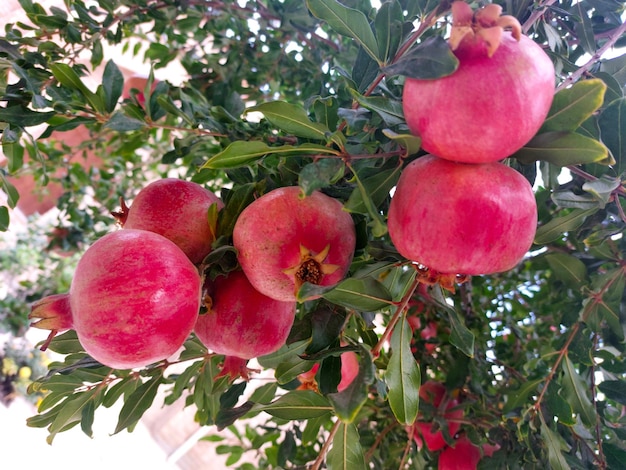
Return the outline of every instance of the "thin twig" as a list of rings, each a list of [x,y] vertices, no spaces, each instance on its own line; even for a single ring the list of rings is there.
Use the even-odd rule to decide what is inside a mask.
[[[321,466],[324,461],[329,448],[332,443],[335,436],[342,422],[340,419],[337,419],[332,428],[328,437],[321,448],[318,456],[312,465],[308,470],[320,470]]]
[[[547,8],[556,2],[556,0],[547,0],[540,5],[535,8],[534,9],[529,17],[524,24],[522,28],[525,35],[533,25],[544,13]]]

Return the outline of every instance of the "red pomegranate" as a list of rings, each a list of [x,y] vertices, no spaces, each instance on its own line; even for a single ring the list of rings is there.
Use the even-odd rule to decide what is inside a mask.
[[[397,250],[405,257],[440,273],[476,275],[496,273],[511,269],[522,259],[532,244],[536,230],[537,218],[537,209],[533,191],[527,180],[519,173],[501,163],[467,164],[453,162],[428,155],[412,162],[405,167],[399,180],[389,208],[388,219],[389,234]]]
[[[250,359],[274,352],[284,345],[295,319],[296,302],[278,301],[261,294],[252,286],[243,272],[237,271],[215,279],[209,287],[210,304],[207,313],[198,316],[194,331],[202,343],[212,352],[245,359]]]
[[[446,421],[448,433],[452,438],[460,429],[460,424],[459,420],[462,419],[464,414],[463,409],[457,408],[459,404],[458,400],[447,393],[445,385],[439,382],[429,380],[423,383],[420,388],[419,395],[421,402],[435,408],[435,415]],[[413,436],[418,448],[422,448],[423,442],[430,451],[436,451],[442,449],[447,445],[442,430],[436,426],[434,422],[427,422],[423,421],[424,417],[421,412],[414,426]]]
[[[438,466],[438,470],[476,470],[481,458],[481,453],[480,448],[471,442],[467,436],[461,435],[455,442],[453,446],[446,446],[439,455]]]
[[[124,228],[147,230],[160,234],[171,240],[178,245],[194,264],[198,264],[210,253],[215,236],[214,229],[209,222],[208,215],[209,207],[216,203],[219,210],[223,207],[223,203],[215,194],[196,183],[174,178],[166,178],[150,183],[137,194],[130,208],[122,207],[122,212],[116,216]]]
[[[201,280],[196,268],[174,243],[158,234],[141,230],[125,229],[107,234],[93,244],[82,256],[76,268],[69,293],[47,297],[34,304],[30,317],[38,321],[32,326],[53,330],[51,337],[57,331],[73,328],[86,352],[103,364],[118,369],[126,369],[142,367],[170,356],[179,349],[192,331],[200,308]]]
[[[274,189],[260,197],[243,210],[234,226],[233,243],[238,252],[239,263],[254,287],[265,295],[280,301],[295,301],[297,292],[304,282],[330,287],[343,279],[351,263],[356,241],[355,228],[351,217],[343,208],[342,204],[337,200],[317,191],[305,197],[298,186]]]
[[[474,13],[465,2],[453,2],[453,26],[449,43],[459,61],[458,69],[446,77],[430,80],[406,79],[403,92],[403,108],[406,121],[412,133],[421,137],[423,150],[443,158],[466,163],[493,162],[508,157],[525,145],[536,133],[544,122],[551,105],[555,89],[555,71],[551,60],[538,44],[522,34],[518,21],[508,15],[500,17],[501,7],[493,3]],[[512,31],[502,31],[507,26],[512,27]]]

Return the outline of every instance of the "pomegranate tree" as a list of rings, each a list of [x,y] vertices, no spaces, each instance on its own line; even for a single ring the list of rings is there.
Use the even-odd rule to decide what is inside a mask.
[[[168,238],[178,245],[194,264],[198,264],[210,253],[215,236],[215,226],[210,223],[209,216],[209,208],[215,203],[220,210],[224,204],[215,194],[196,183],[174,178],[164,178],[150,183],[137,194],[130,208],[122,204],[122,211],[114,214],[124,228],[148,230],[159,234]]]
[[[511,269],[522,259],[532,244],[537,224],[537,209],[533,191],[529,183],[520,173],[500,163],[468,164],[452,162],[429,155],[412,162],[405,167],[399,180],[389,208],[388,223],[389,234],[397,250],[405,257],[440,273],[477,275],[501,272]]]
[[[192,331],[199,310],[201,297],[201,280],[196,268],[175,244],[163,236],[143,230],[125,229],[107,234],[95,242],[82,256],[76,268],[69,292],[44,298],[34,304],[30,317],[36,321],[33,326],[52,330],[51,338],[59,330],[74,329],[85,351],[104,365],[119,369],[142,367],[170,356],[179,349]]]
[[[275,189],[258,198],[242,211],[234,227],[233,243],[238,252],[238,259],[244,272],[254,287],[262,293],[277,300],[294,302],[298,290],[306,282],[322,286],[331,286],[343,279],[352,261],[356,240],[354,222],[339,201],[315,190],[310,196],[304,196],[300,188],[293,186]]]
[[[498,5],[490,4],[474,13],[469,5],[461,1],[452,3],[453,23],[449,44],[459,61],[457,70],[450,75],[436,79],[426,80],[407,78],[403,89],[403,107],[406,120],[411,132],[421,137],[424,150],[440,157],[456,161],[472,163],[498,161],[513,154],[522,147],[536,134],[549,112],[555,90],[555,71],[552,61],[538,44],[521,33],[521,27],[514,17],[500,16],[502,8]]]
[[[275,300],[260,293],[252,286],[242,271],[234,271],[225,276],[219,276],[213,282],[209,282],[205,303],[209,311],[198,316],[194,331],[202,343],[212,352],[245,359],[255,358],[275,351],[284,345],[295,318],[296,303]]]
[[[423,413],[418,414],[418,419],[413,426],[413,437],[419,449],[425,444],[430,451],[436,451],[442,449],[447,445],[443,431],[436,423],[433,419],[437,417],[439,421],[446,421],[448,435],[452,437],[460,430],[460,424],[459,420],[463,418],[464,413],[463,409],[458,408],[459,403],[458,399],[448,394],[445,385],[439,382],[429,380],[423,383],[420,388],[419,395],[421,409],[425,405],[432,409],[433,413],[428,413],[429,421],[424,421],[426,415]]]

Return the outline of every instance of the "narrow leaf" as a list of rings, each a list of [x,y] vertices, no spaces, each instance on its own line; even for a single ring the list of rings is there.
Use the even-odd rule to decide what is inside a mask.
[[[626,380],[605,380],[599,384],[599,390],[608,398],[624,405],[626,405]]]
[[[396,418],[402,425],[412,425],[417,416],[419,403],[419,389],[421,382],[421,375],[420,370],[411,351],[412,330],[406,319],[402,318],[395,327],[391,339],[391,349],[392,353],[385,376],[385,380],[389,389],[388,394],[389,403]]]
[[[348,278],[341,282],[333,289],[323,294],[323,297],[327,300],[338,305],[362,311],[376,311],[389,306],[392,301],[391,295],[384,285],[375,279],[369,278],[358,279]]]
[[[338,33],[355,39],[371,58],[381,63],[378,52],[378,43],[367,18],[362,12],[345,6],[334,0],[307,0],[307,7],[315,17],[325,21]]]
[[[599,141],[574,132],[546,132],[536,136],[513,156],[526,165],[539,160],[548,162],[561,167],[580,164],[599,163],[607,164],[611,162],[607,147]]]
[[[595,424],[596,420],[596,413],[594,407],[587,394],[589,387],[583,380],[575,369],[573,364],[567,355],[563,359],[562,365],[563,373],[564,374],[562,383],[563,389],[562,393],[564,397],[572,407],[572,410],[579,415],[583,423],[587,426],[591,426]]]
[[[545,256],[549,265],[556,277],[567,285],[574,288],[579,287],[585,282],[587,275],[587,269],[585,264],[579,259],[571,255],[564,253],[551,253]]]
[[[328,452],[326,464],[329,470],[364,470],[368,468],[365,463],[364,452],[361,446],[359,433],[357,428],[354,424],[342,422],[339,427],[334,437],[332,446]]]
[[[56,114],[54,111],[41,112],[37,112],[22,106],[12,106],[8,107],[0,107],[0,122],[4,122],[12,125],[12,126],[24,128],[38,125],[46,122]]]
[[[116,434],[125,429],[134,426],[153,403],[159,386],[163,380],[163,375],[157,375],[139,386],[128,398],[121,409],[118,422],[114,432]]]
[[[252,112],[254,111],[262,113],[268,121],[281,130],[287,133],[300,137],[326,141],[331,132],[324,124],[311,121],[305,110],[300,106],[282,101],[274,101],[272,102],[263,103],[248,109],[246,112]]]
[[[264,411],[273,416],[280,418],[289,420],[306,419],[313,418],[325,415],[332,411],[332,407],[326,398],[318,393],[310,390],[296,390],[287,393],[279,398],[275,401],[267,405],[257,404],[251,409],[255,411]]]
[[[103,74],[102,87],[103,85],[104,94],[105,108],[107,112],[112,112],[115,108],[122,93],[124,82],[123,76],[119,69],[112,59],[110,60],[105,67]]]
[[[613,102],[606,107],[601,114],[598,120],[598,124],[600,128],[601,141],[610,149],[612,155],[616,162],[614,169],[617,175],[626,172],[626,98],[622,98]]]
[[[78,91],[83,95],[94,110],[104,113],[106,111],[104,103],[101,98],[97,94],[93,92],[84,84],[79,76],[70,65],[62,63],[55,63],[50,66],[51,71],[57,81],[68,88]]]
[[[605,83],[599,79],[591,79],[579,81],[571,87],[562,90],[555,94],[549,113],[540,130],[539,133],[554,131],[574,131],[602,105],[607,87]]]
[[[398,61],[393,64],[386,67],[382,70],[388,75],[402,75],[410,78],[419,79],[437,79],[452,74],[458,68],[459,62],[455,55],[452,52],[447,42],[441,36],[435,36],[424,41],[414,47]]]
[[[354,189],[345,205],[345,209],[352,213],[368,214],[368,207],[379,207],[389,196],[390,190],[394,187],[398,180],[400,173],[400,167],[381,171],[372,176],[363,179],[361,182],[366,194],[370,201],[365,202],[363,192],[358,186]]]
[[[373,383],[375,379],[375,369],[372,356],[369,350],[362,346],[359,348],[359,369],[357,375],[343,391],[334,393],[329,393],[327,397],[333,407],[334,411],[338,418],[347,423],[353,422],[357,416],[359,411],[368,399],[368,391],[369,385]]]
[[[561,450],[566,450],[566,446],[560,435],[553,431],[547,424],[542,414],[540,412],[541,425],[540,434],[546,446],[548,454],[548,459],[550,463],[550,468],[554,470],[571,470]]]
[[[581,226],[586,218],[596,212],[598,209],[589,209],[585,210],[579,209],[575,209],[563,216],[554,218],[545,224],[538,227],[535,238],[534,243],[538,245],[545,245],[558,239],[566,232],[575,230]]]

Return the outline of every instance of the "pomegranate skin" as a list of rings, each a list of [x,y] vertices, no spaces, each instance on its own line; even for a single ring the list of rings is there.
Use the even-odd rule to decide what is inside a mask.
[[[323,286],[332,286],[344,278],[352,260],[356,242],[355,226],[352,219],[339,201],[315,190],[310,196],[303,197],[300,187],[294,186],[275,189],[261,196],[242,211],[234,227],[233,244],[238,251],[238,261],[253,286],[263,294],[280,301],[295,301],[297,291],[302,283],[298,273],[293,273],[305,262],[304,257],[316,257],[318,262],[308,261],[315,266],[305,271],[318,273],[318,279],[304,279],[304,281]]]
[[[481,452],[479,447],[475,445],[464,435],[455,440],[454,447],[445,447],[440,454],[438,464],[438,470],[476,470],[481,459]]]
[[[212,204],[217,203],[219,209],[223,208],[223,202],[214,194],[198,184],[191,182],[174,178],[165,178],[153,182],[144,187],[136,196],[123,223],[124,228],[147,230],[157,233],[169,239],[178,245],[194,264],[198,264],[211,252],[214,235],[208,221],[208,209]]]
[[[258,292],[250,283],[242,271],[235,271],[214,280],[212,287],[212,305],[208,312],[198,316],[194,330],[201,342],[210,350],[216,353],[246,359],[250,359],[274,352],[284,345],[295,319],[296,302],[277,301]]]
[[[415,160],[405,167],[399,180],[389,208],[388,219],[389,235],[396,248],[404,257],[443,274],[483,275],[506,271],[513,268],[524,256],[532,244],[536,230],[537,220],[537,207],[531,186],[523,176],[514,170],[500,163],[468,164],[456,163],[429,155]]]
[[[499,46],[492,57],[488,57],[484,44],[478,43],[463,44],[454,52],[459,60],[458,69],[451,75],[438,79],[428,80],[406,79],[403,92],[403,108],[406,121],[412,133],[421,137],[423,150],[445,159],[469,163],[493,162],[503,159],[515,153],[533,137],[542,125],[550,109],[555,89],[555,71],[551,60],[538,44],[523,34],[518,43],[509,32],[504,32]]]
[[[193,329],[200,306],[201,290],[201,280],[196,268],[173,242],[153,232],[131,229],[124,229],[107,234],[94,243],[82,256],[77,266],[69,292],[73,323],[80,342],[87,353],[105,365],[119,369],[142,367],[170,356],[180,348]]]

